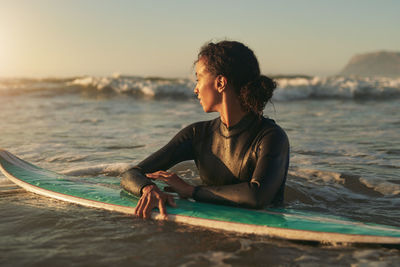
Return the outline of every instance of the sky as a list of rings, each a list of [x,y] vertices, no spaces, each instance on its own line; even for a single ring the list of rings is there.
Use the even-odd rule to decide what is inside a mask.
[[[188,77],[193,74],[192,66],[200,47],[208,41],[233,40],[241,41],[253,49],[260,63],[263,74],[300,74],[326,76],[333,75],[340,71],[354,54],[383,50],[400,51],[400,1],[339,0],[331,1],[293,0],[269,1],[203,0],[147,1],[61,0],[0,0],[0,77],[63,77],[89,75],[108,76],[116,73],[129,75],[173,77]]]

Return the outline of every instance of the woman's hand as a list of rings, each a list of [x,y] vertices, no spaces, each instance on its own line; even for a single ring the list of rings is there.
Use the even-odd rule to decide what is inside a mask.
[[[163,181],[169,185],[175,192],[179,194],[180,197],[185,198],[191,197],[193,193],[194,187],[184,181],[174,173],[172,173],[164,171],[157,171],[157,172],[146,174],[147,177],[151,179],[158,179]]]
[[[134,210],[134,214],[145,219],[149,218],[152,210],[158,207],[161,215],[165,218],[167,217],[166,209],[164,204],[166,203],[174,207],[176,206],[172,195],[163,192],[155,185],[147,185],[142,190],[142,195],[138,202],[137,206]]]

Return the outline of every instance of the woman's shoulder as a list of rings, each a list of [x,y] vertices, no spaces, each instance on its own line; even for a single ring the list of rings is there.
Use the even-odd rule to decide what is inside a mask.
[[[258,135],[255,141],[256,141],[257,153],[267,153],[272,156],[277,155],[281,155],[286,154],[286,151],[289,151],[289,140],[287,135],[283,129],[273,120],[268,118],[261,118],[261,127],[259,131]]]
[[[274,120],[267,117],[262,117],[261,120],[261,125],[260,129],[259,134],[264,137],[269,136],[277,138],[289,140],[288,139],[287,135],[283,128],[280,127]]]

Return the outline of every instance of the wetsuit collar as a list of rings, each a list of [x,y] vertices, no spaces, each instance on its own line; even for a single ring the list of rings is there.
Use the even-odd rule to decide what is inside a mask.
[[[249,128],[249,127],[257,118],[256,114],[250,113],[246,115],[238,122],[238,123],[230,127],[227,127],[219,118],[220,124],[220,134],[225,137],[230,137],[239,134]]]

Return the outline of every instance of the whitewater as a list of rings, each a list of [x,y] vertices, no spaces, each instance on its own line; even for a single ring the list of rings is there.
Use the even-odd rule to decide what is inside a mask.
[[[153,98],[172,97],[189,98],[193,97],[194,80],[188,78],[174,79],[170,78],[126,76],[118,74],[114,74],[110,76],[99,77],[95,76],[88,76],[57,79],[58,78],[36,79],[10,78],[0,78],[0,92],[12,94],[35,91],[48,90],[67,92],[80,91],[96,91],[100,93],[132,95],[130,96]],[[345,77],[341,76],[327,77],[292,76],[272,76],[276,80],[278,87],[274,95],[273,100],[283,101],[288,100],[294,100],[318,98],[363,99],[373,99],[371,100],[394,98],[400,98],[400,78],[374,77]]]

